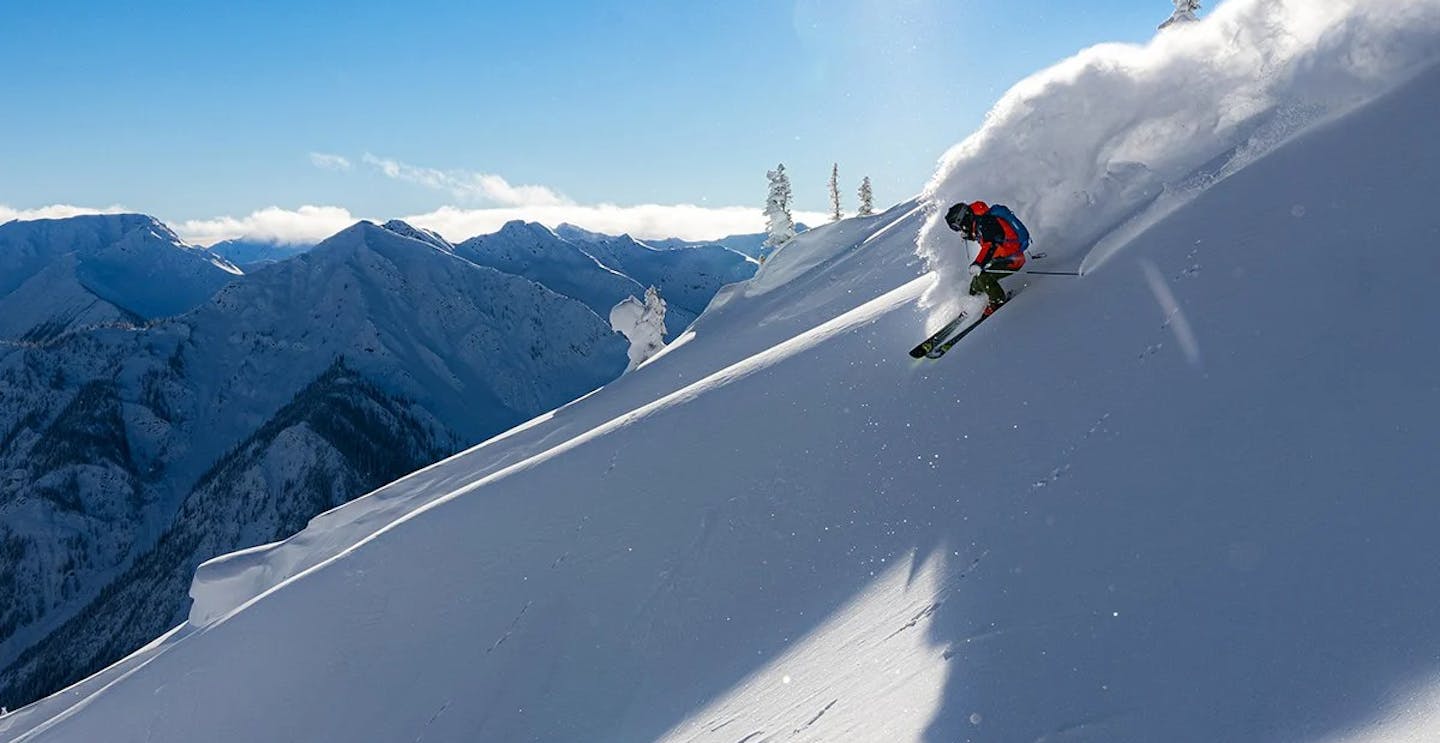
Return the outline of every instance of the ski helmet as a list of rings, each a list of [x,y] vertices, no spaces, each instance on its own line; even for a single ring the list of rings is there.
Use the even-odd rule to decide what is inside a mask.
[[[967,202],[961,202],[952,206],[948,211],[945,218],[947,225],[954,231],[961,232],[967,235],[973,234],[974,228],[974,216],[970,206]]]

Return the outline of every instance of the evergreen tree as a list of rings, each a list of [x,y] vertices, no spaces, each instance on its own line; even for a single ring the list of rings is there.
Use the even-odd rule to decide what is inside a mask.
[[[870,180],[867,175],[863,179],[858,192],[859,200],[859,205],[858,216],[864,217],[873,215],[873,194]]]
[[[1171,17],[1158,27],[1163,30],[1173,25],[1198,21],[1197,13],[1201,7],[1200,0],[1173,0],[1175,9]]]
[[[795,227],[790,209],[791,191],[790,181],[783,165],[779,164],[776,169],[767,173],[769,181],[769,193],[765,210],[768,237],[763,245],[773,250],[782,246],[795,237]]]
[[[832,222],[839,222],[843,217],[840,204],[840,195],[838,181],[838,162],[832,166],[832,176],[829,183],[831,205],[832,209],[831,218]]]

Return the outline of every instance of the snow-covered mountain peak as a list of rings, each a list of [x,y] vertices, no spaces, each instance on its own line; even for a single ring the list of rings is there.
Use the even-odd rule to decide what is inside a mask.
[[[351,260],[362,251],[371,250],[397,258],[411,252],[426,253],[436,252],[449,254],[454,251],[446,249],[418,231],[413,234],[403,229],[395,229],[389,226],[383,226],[367,220],[361,220],[326,239],[309,251],[302,259],[329,261]]]
[[[62,218],[51,218],[31,220],[13,220],[0,226],[7,227],[26,225],[25,230],[39,240],[67,243],[74,250],[92,249],[99,245],[111,243],[136,230],[147,229],[178,244],[184,244],[168,227],[150,215],[138,213],[114,213],[110,214],[91,214]]]
[[[604,369],[623,368],[624,343],[603,321],[578,303],[522,277],[481,266],[429,243],[363,220],[324,241],[309,252],[256,273],[218,294],[210,311],[235,316],[246,338],[262,346],[294,343],[305,355],[291,361],[312,378],[338,353],[351,358],[359,371],[373,374],[387,390],[416,399],[458,404],[455,396],[494,394],[494,414],[459,430],[467,435],[513,417],[516,410],[534,409],[534,384],[516,384],[510,375],[531,367],[576,368],[588,384],[604,376]],[[546,317],[556,346],[532,336],[543,331],[533,323],[497,331],[519,317]],[[532,349],[525,357],[483,362],[483,356],[512,346]],[[288,313],[301,312],[310,320],[297,331]],[[475,379],[473,369],[493,368],[496,379]],[[278,403],[257,391],[258,405],[272,411]],[[395,367],[429,372],[391,379]],[[322,338],[309,334],[317,322],[329,328]],[[227,328],[218,321],[196,323],[210,328]],[[219,349],[234,348],[234,340],[216,344]],[[541,388],[539,392],[547,397],[556,390]],[[548,371],[538,376],[565,377]]]
[[[562,223],[555,228],[556,234],[565,239],[581,242],[600,241],[608,239],[612,236],[586,229],[570,223]]]
[[[547,242],[551,242],[562,238],[556,232],[542,224],[523,220],[513,220],[506,222],[493,236],[502,236],[514,239],[519,238],[527,238]]]
[[[714,245],[680,250],[657,250],[627,237],[604,236],[566,224],[553,231],[539,224],[515,221],[506,224],[497,234],[476,237],[457,246],[457,254],[477,263],[524,275],[586,303],[601,317],[609,317],[612,308],[627,297],[642,298],[646,287],[657,286],[667,304],[666,326],[673,338],[696,318],[722,286],[747,279],[754,274],[755,266],[742,255]]]
[[[454,253],[454,245],[435,232],[427,229],[416,227],[397,218],[380,225],[385,229],[400,235],[429,244],[442,251],[449,253]]]
[[[131,319],[151,319],[175,315],[197,306],[227,282],[239,276],[240,271],[224,259],[184,243],[172,230],[152,217],[141,214],[110,214],[32,221],[13,221],[0,226],[0,337],[51,336],[79,326]]]

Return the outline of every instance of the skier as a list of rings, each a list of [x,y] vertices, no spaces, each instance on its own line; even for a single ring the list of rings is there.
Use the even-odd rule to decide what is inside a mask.
[[[999,285],[999,271],[1011,272],[1018,271],[1026,262],[1025,251],[1029,245],[1028,231],[1008,208],[999,205],[992,207],[981,201],[969,203],[962,202],[951,206],[946,215],[946,223],[952,230],[960,233],[965,240],[979,242],[979,253],[968,269],[972,277],[969,292],[973,297],[985,292],[990,301],[983,313],[987,317],[1007,301],[1006,291]]]

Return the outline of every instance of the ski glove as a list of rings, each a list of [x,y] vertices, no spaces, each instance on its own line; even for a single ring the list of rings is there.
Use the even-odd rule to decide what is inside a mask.
[[[981,265],[975,264],[971,264],[969,267],[969,272],[972,277],[978,277],[982,271]]]

